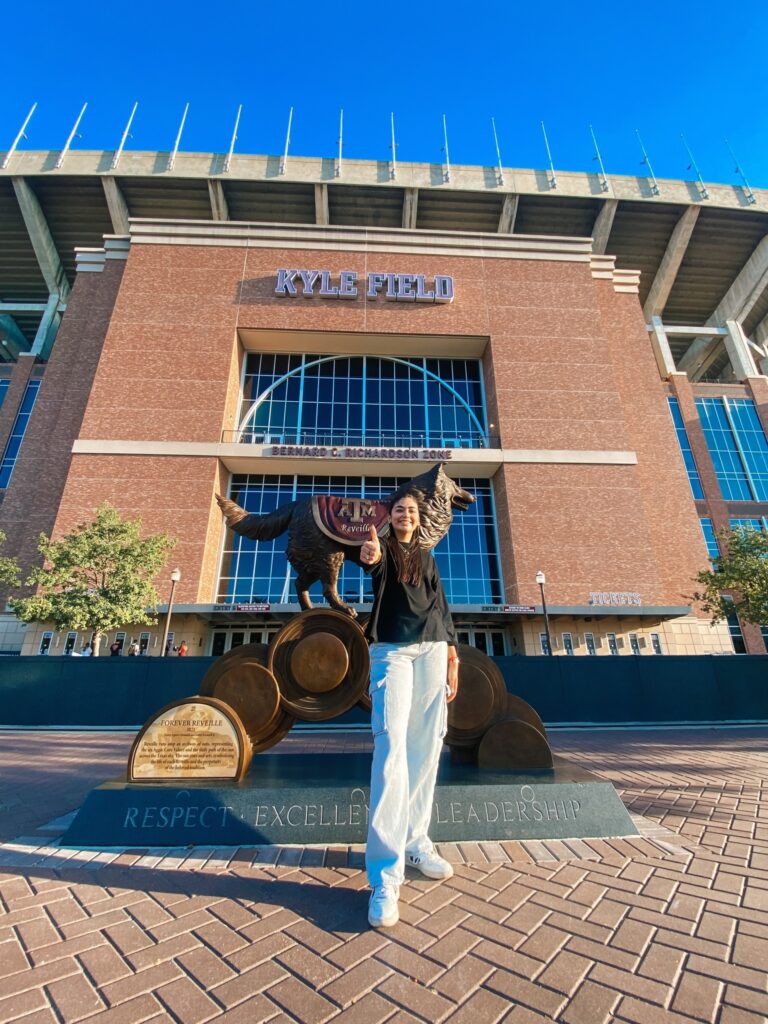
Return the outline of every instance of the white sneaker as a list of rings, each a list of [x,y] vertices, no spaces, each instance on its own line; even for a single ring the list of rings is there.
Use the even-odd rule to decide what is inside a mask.
[[[392,885],[380,885],[374,887],[370,898],[368,916],[369,924],[375,928],[382,928],[394,926],[399,920],[398,900],[399,896],[399,887]]]
[[[444,880],[453,876],[454,870],[451,864],[443,858],[433,848],[427,852],[406,852],[405,863],[419,871],[428,878],[440,880]]]

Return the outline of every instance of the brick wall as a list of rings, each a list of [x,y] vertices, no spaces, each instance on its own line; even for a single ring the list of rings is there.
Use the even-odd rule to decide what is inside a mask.
[[[611,282],[593,281],[587,263],[352,253],[204,246],[137,245],[130,251],[84,415],[80,437],[101,440],[215,441],[235,426],[242,354],[236,339],[238,328],[294,331],[297,352],[302,350],[301,330],[365,333],[467,335],[489,339],[483,366],[489,391],[489,415],[506,448],[637,450],[639,466],[506,464],[494,479],[507,600],[537,603],[536,570],[546,570],[550,602],[584,604],[590,590],[638,590],[647,604],[679,604],[693,572],[706,558],[665,398],[645,332],[637,296],[616,294]],[[226,474],[214,459],[78,455],[72,461],[55,529],[65,531],[106,497],[127,513],[142,515],[147,531],[166,529],[181,537],[173,559],[183,572],[177,600],[207,602],[214,599],[222,525],[213,494],[226,488]],[[357,270],[361,279],[368,270],[454,275],[457,299],[450,305],[308,299],[275,297],[275,269],[285,265]],[[92,346],[103,329],[103,317],[89,327]],[[83,292],[80,275],[73,294]]]
[[[41,531],[50,534],[54,527],[60,499],[70,472],[72,444],[79,434],[119,287],[124,264],[108,260],[103,273],[79,275],[44,373],[39,393],[0,513],[0,526],[9,536],[4,553],[18,557],[25,571],[37,558],[37,538]],[[33,356],[21,356],[14,377],[25,378],[32,372]],[[88,508],[78,511],[78,521],[89,516]],[[10,417],[11,407],[7,398],[3,409]],[[15,378],[9,392],[17,385]]]

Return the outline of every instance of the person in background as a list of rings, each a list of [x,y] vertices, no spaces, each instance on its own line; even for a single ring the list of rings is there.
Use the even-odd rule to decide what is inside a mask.
[[[87,642],[81,651],[81,657],[91,657],[93,654],[93,649],[91,643]]]
[[[182,657],[188,655],[188,648],[187,644],[185,640],[183,640],[180,645],[178,651],[178,656]]]
[[[127,653],[129,657],[133,657],[138,656],[139,652],[139,646],[137,641],[133,640],[130,645]]]
[[[121,645],[119,641],[115,640],[110,647],[110,656],[121,656]]]

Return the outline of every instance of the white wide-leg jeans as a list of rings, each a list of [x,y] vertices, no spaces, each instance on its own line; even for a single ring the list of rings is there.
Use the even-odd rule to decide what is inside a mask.
[[[413,644],[375,643],[371,645],[371,673],[372,727],[374,742],[366,862],[369,883],[372,887],[383,884],[401,885],[404,877],[405,851],[427,853],[431,847],[428,835],[438,763],[447,724],[447,642],[425,642]]]

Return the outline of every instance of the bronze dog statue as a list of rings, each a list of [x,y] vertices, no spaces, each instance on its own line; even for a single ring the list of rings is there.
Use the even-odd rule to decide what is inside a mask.
[[[217,500],[229,527],[239,534],[254,540],[270,540],[288,531],[287,558],[297,573],[295,584],[300,606],[304,609],[313,608],[308,591],[317,580],[322,582],[324,596],[331,607],[354,617],[358,614],[342,600],[338,593],[338,579],[345,557],[359,565],[359,548],[368,537],[370,525],[374,525],[381,536],[388,530],[386,503],[382,501],[321,496],[299,499],[265,515],[250,514],[232,501],[217,495]],[[430,550],[445,536],[452,521],[454,508],[465,511],[475,499],[471,494],[459,486],[445,473],[441,463],[410,481],[424,496],[418,501],[421,523],[417,537],[419,545]]]

